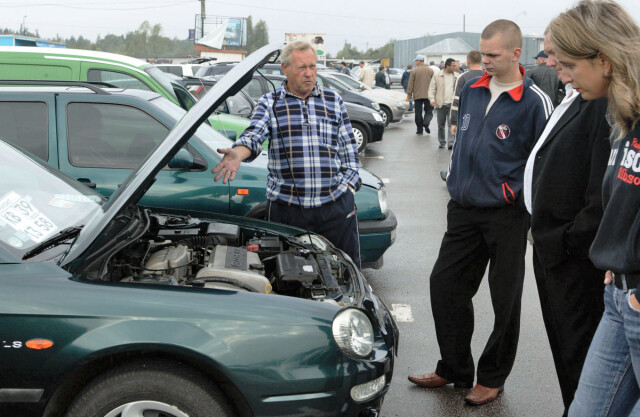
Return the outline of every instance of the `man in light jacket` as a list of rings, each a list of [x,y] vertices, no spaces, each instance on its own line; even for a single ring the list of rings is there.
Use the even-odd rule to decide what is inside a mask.
[[[445,62],[445,67],[438,75],[434,77],[429,87],[428,96],[431,106],[436,108],[438,125],[438,132],[439,148],[443,148],[447,145],[449,150],[453,149],[454,137],[451,133],[451,124],[450,113],[455,94],[455,87],[459,74],[455,72],[454,59],[449,57]],[[447,139],[445,139],[445,124],[448,120],[447,133]]]
[[[364,61],[360,61],[359,65],[361,69],[359,76],[360,81],[367,85],[372,86],[374,85],[374,72],[372,68],[368,66],[365,66],[365,65]]]

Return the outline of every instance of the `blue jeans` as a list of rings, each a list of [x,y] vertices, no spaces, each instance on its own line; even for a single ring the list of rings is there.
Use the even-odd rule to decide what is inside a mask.
[[[629,297],[634,291],[624,292],[611,284],[606,286],[604,298],[605,310],[588,352],[574,399],[569,411],[569,417],[580,417],[593,416],[603,417],[640,416],[640,388],[637,383],[640,379],[640,312],[632,308],[629,303]]]

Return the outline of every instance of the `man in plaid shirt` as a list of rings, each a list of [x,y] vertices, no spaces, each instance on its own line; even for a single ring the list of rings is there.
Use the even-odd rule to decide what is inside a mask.
[[[349,118],[341,97],[326,87],[320,87],[316,82],[316,52],[310,43],[295,41],[286,46],[282,54],[282,69],[287,78],[280,88],[260,98],[252,116],[251,124],[231,148],[217,150],[224,155],[222,161],[211,171],[216,174],[215,181],[223,177],[223,183],[233,180],[241,162],[254,160],[261,153],[263,141],[269,140],[268,161],[269,174],[267,186],[267,219],[273,221],[305,228],[305,219],[309,230],[321,234],[349,255],[359,267],[360,261],[358,228],[354,195],[361,185],[357,147]]]

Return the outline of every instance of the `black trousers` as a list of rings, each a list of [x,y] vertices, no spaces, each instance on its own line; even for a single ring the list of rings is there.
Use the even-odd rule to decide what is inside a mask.
[[[590,345],[604,311],[604,272],[596,269],[590,261],[572,258],[552,268],[543,268],[534,245],[533,265],[541,306],[543,318],[551,349],[564,403],[566,416],[578,385],[581,372]]]
[[[415,122],[417,129],[417,133],[423,133],[423,129],[428,129],[431,122],[433,118],[433,108],[430,104],[430,100],[426,99],[415,99]],[[423,114],[423,108],[424,110],[424,117]]]
[[[324,236],[337,247],[347,253],[360,269],[361,263],[358,224],[354,196],[353,192],[348,191],[334,201],[315,208],[305,208],[303,217],[300,206],[295,204],[289,204],[279,201],[269,201],[267,207],[267,220],[294,226],[305,230],[305,218],[310,231]]]
[[[493,330],[478,363],[477,383],[488,387],[497,388],[503,385],[512,368],[515,359],[519,337],[521,300],[525,268],[526,235],[530,221],[529,214],[516,205],[494,208],[464,208],[452,200],[448,203],[447,226],[438,257],[430,278],[431,303],[441,358],[436,367],[436,372],[439,376],[459,383],[472,384],[474,379],[474,362],[470,347],[474,326],[474,313],[472,300],[478,289],[488,264],[490,293],[495,317]]]

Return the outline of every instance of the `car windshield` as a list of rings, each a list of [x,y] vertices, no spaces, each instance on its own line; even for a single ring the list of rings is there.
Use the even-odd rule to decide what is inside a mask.
[[[70,227],[82,226],[99,211],[105,200],[99,194],[50,167],[38,163],[15,148],[0,140],[0,173],[2,180],[0,184],[0,246],[19,258],[45,240]]]
[[[343,88],[350,91],[360,91],[359,87],[354,87],[344,81],[342,77],[338,78],[331,77],[333,82],[338,85],[339,85]]]
[[[216,154],[218,154],[217,149],[220,148],[228,148],[233,145],[233,141],[223,135],[207,124],[203,122],[197,130],[195,136]],[[161,97],[157,97],[152,100],[154,104],[172,118],[176,123],[186,114],[185,110],[171,102]],[[211,116],[216,118],[216,115]]]
[[[356,90],[363,90],[361,89],[367,90],[372,88],[370,87],[365,84],[358,81],[347,75],[341,76],[343,75],[334,75],[335,78],[338,79],[345,84],[349,85],[351,87]]]

